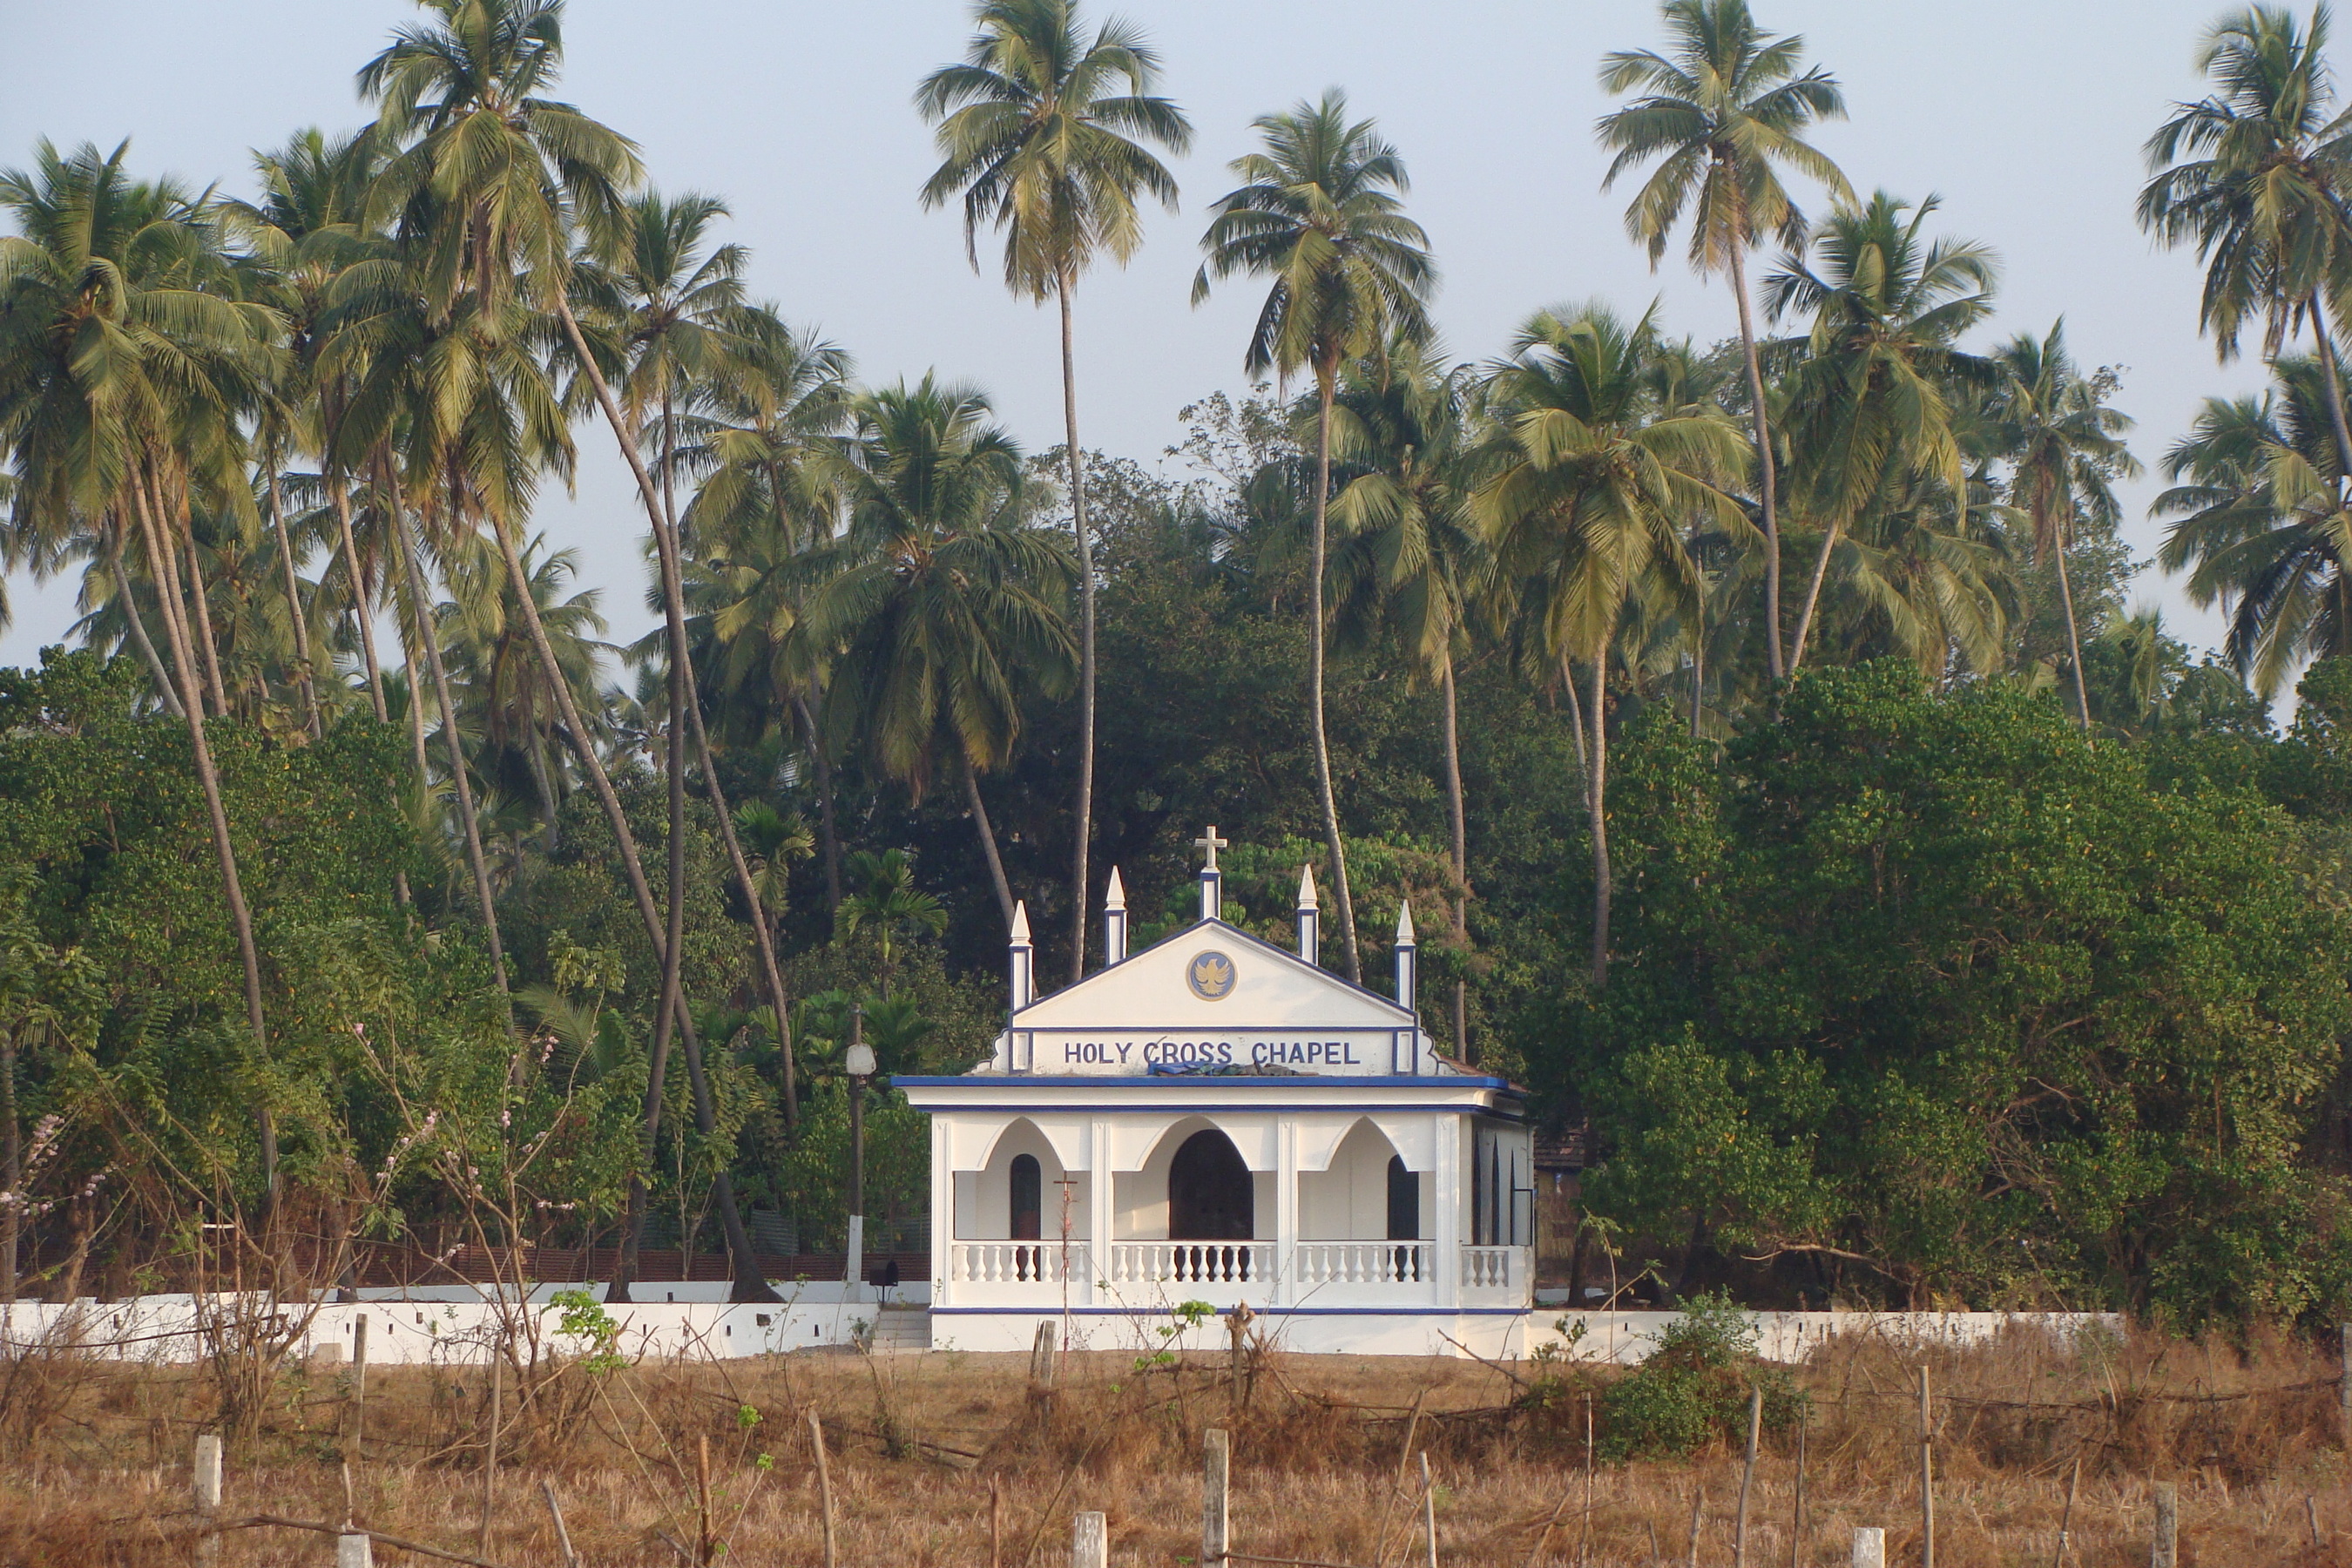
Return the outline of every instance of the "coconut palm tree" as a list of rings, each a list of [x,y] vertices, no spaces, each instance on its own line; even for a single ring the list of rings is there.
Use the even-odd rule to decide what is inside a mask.
[[[1334,402],[1331,447],[1339,480],[1329,510],[1341,536],[1330,564],[1335,631],[1360,645],[1383,633],[1393,637],[1415,668],[1428,673],[1440,689],[1451,859],[1456,886],[1451,903],[1452,938],[1458,951],[1467,946],[1466,805],[1462,783],[1455,668],[1490,566],[1485,542],[1469,518],[1462,489],[1473,438],[1473,374],[1467,366],[1445,366],[1442,347],[1403,341],[1349,367]],[[1456,979],[1452,1005],[1455,1049],[1468,1053],[1466,984]]]
[[[1543,646],[1553,657],[1583,659],[1588,666],[1588,804],[1594,871],[1592,982],[1606,984],[1612,880],[1606,819],[1608,664],[1629,605],[1638,596],[1655,596],[1685,620],[1696,618],[1702,580],[1682,534],[1693,513],[1706,512],[1719,528],[1753,536],[1740,506],[1723,488],[1738,479],[1745,459],[1738,428],[1715,405],[1662,406],[1647,363],[1659,345],[1654,310],[1631,324],[1596,302],[1540,311],[1521,329],[1509,359],[1495,368],[1490,393],[1496,428],[1472,504],[1506,577],[1528,584],[1522,598]]]
[[[1655,159],[1657,164],[1626,211],[1627,229],[1657,266],[1685,211],[1690,214],[1689,260],[1700,274],[1724,269],[1735,297],[1747,376],[1765,543],[1765,616],[1770,675],[1778,681],[1791,660],[1782,647],[1776,459],[1769,420],[1769,405],[1745,273],[1746,254],[1768,235],[1792,250],[1801,244],[1807,223],[1781,181],[1783,166],[1822,183],[1838,202],[1852,203],[1853,194],[1835,163],[1801,136],[1813,121],[1844,117],[1842,89],[1821,67],[1801,70],[1802,37],[1777,37],[1757,26],[1745,0],[1669,0],[1660,9],[1672,41],[1669,51],[1620,51],[1604,57],[1601,75],[1606,90],[1642,96],[1599,121],[1598,138],[1615,155],[1602,184],[1606,191],[1626,172]]]
[[[2336,363],[2327,300],[2352,258],[2352,222],[2345,205],[2352,190],[2352,140],[2344,119],[2332,113],[2332,89],[2324,56],[2330,17],[2323,3],[2303,28],[2283,9],[2261,5],[2229,13],[2208,31],[2196,65],[2219,89],[2213,96],[2179,105],[2145,146],[2152,175],[2137,201],[2139,225],[2167,246],[2193,245],[2207,265],[2199,321],[2224,362],[2234,356],[2247,320],[2262,322],[2264,359],[2273,360],[2307,322],[2323,368]],[[2322,377],[2339,470],[2352,470],[2352,436],[2337,376],[2328,368]]]
[[[1425,232],[1402,214],[1401,198],[1410,185],[1402,158],[1368,121],[1350,121],[1345,95],[1334,88],[1322,100],[1254,121],[1265,149],[1233,161],[1228,169],[1245,183],[1219,200],[1201,245],[1207,256],[1192,287],[1195,305],[1206,298],[1214,280],[1240,274],[1272,279],[1244,357],[1250,374],[1311,373],[1318,400],[1308,595],[1310,704],[1318,793],[1349,979],[1360,983],[1361,970],[1345,854],[1332,784],[1324,702],[1324,574],[1328,552],[1331,414],[1342,366],[1375,352],[1391,337],[1426,338],[1425,302],[1436,281]]]
[[[1007,925],[1015,910],[978,779],[1005,763],[1023,731],[1024,699],[1033,692],[1058,698],[1073,684],[1076,647],[1058,605],[1076,564],[1054,535],[1025,522],[1021,455],[978,389],[925,379],[865,393],[852,400],[856,429],[836,462],[836,483],[848,500],[848,529],[839,540],[809,554],[809,568],[818,584],[802,613],[802,634],[830,658],[825,715],[842,751],[860,743],[881,776],[903,784],[919,801],[944,765],[959,773]]]
[[[0,237],[0,441],[15,470],[11,528],[18,540],[57,540],[85,530],[103,534],[111,552],[135,530],[164,621],[175,682],[242,969],[247,1016],[257,1051],[269,1047],[258,952],[205,724],[207,695],[185,612],[205,613],[203,585],[183,592],[179,564],[197,572],[189,521],[192,504],[249,500],[237,422],[272,371],[278,321],[265,306],[235,298],[215,232],[193,196],[172,182],[137,182],[124,171],[127,142],[105,155],[90,145],[66,155],[41,142],[33,170],[0,172],[0,203],[18,232]],[[266,1104],[257,1110],[266,1190],[276,1195],[275,1130]]]
[[[947,928],[947,910],[937,898],[915,886],[912,858],[903,849],[892,848],[878,852],[862,851],[850,858],[850,874],[856,889],[843,902],[840,929],[845,937],[871,931],[877,943],[880,965],[878,994],[885,1002],[890,998],[897,947],[899,937],[926,934],[936,937]]]
[[[1801,666],[1826,572],[1842,535],[1881,493],[1902,487],[1915,472],[1931,475],[1955,498],[1967,495],[1967,468],[1948,387],[1990,388],[1998,380],[1990,363],[1954,347],[1960,336],[1989,316],[1997,263],[1990,249],[1970,241],[1926,240],[1921,229],[1940,204],[1932,195],[1916,207],[1880,190],[1864,205],[1837,211],[1815,232],[1807,256],[1790,253],[1764,286],[1770,318],[1811,317],[1809,335],[1775,345],[1776,356],[1790,364],[1789,406],[1783,424],[1794,458],[1793,489],[1823,531],[1790,647],[1787,668],[1792,675]]]
[[[2223,655],[2265,700],[2272,700],[2305,659],[2352,655],[2352,585],[2345,566],[2352,558],[2352,505],[2347,505],[2318,360],[2292,354],[2274,361],[2274,384],[2262,395],[2207,400],[2188,434],[2168,451],[2163,467],[2175,484],[2158,498],[2150,512],[2174,520],[2157,557],[2167,571],[2189,570],[2187,591],[2200,605],[2226,602],[2230,612]]]
[[[2113,524],[2121,516],[2111,481],[2137,477],[2141,468],[2120,438],[2134,422],[2104,401],[2107,387],[2100,378],[2084,378],[2066,350],[2062,320],[2042,338],[2020,333],[1991,356],[2002,379],[1992,405],[2000,444],[2010,468],[2011,502],[2031,521],[2036,563],[2054,554],[2080,721],[2088,734],[2091,724],[2082,659],[2082,644],[2066,556],[2081,520]]]
[[[1192,127],[1171,100],[1150,94],[1159,62],[1138,31],[1114,17],[1087,38],[1074,0],[980,0],[974,10],[975,31],[964,61],[932,71],[917,91],[916,105],[936,129],[941,163],[921,189],[926,208],[961,194],[968,254],[976,269],[978,232],[991,225],[1004,235],[1004,281],[1014,293],[1058,304],[1069,493],[1078,553],[1080,598],[1079,765],[1073,875],[1072,983],[1085,974],[1096,720],[1096,586],[1076,409],[1072,297],[1077,279],[1099,256],[1124,267],[1141,241],[1138,195],[1148,194],[1175,211],[1177,183],[1144,143],[1181,155],[1190,149]]]

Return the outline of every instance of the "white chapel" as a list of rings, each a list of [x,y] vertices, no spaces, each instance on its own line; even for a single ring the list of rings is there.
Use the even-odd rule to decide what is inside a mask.
[[[1047,1321],[1073,1348],[1158,1348],[1178,1307],[1202,1302],[1226,1315],[1245,1305],[1276,1345],[1298,1351],[1500,1355],[1517,1352],[1532,1301],[1533,1178],[1523,1090],[1438,1054],[1414,1007],[1416,950],[1409,910],[1399,910],[1394,997],[1379,994],[1319,967],[1318,903],[1310,873],[1302,873],[1294,952],[1266,942],[1222,920],[1215,828],[1205,836],[1199,921],[1139,952],[1127,952],[1125,900],[1115,870],[1105,902],[1107,967],[1060,992],[1039,997],[1024,908],[1012,930],[1010,1016],[989,1060],[964,1075],[893,1080],[931,1120],[931,1342],[936,1349],[1026,1350]],[[1183,1342],[1216,1343],[1220,1329],[1207,1324]]]

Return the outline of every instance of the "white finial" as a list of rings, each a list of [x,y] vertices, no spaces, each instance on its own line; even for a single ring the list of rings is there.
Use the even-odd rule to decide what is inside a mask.
[[[1317,890],[1312,875],[1311,865],[1303,866],[1296,908],[1303,910],[1318,909],[1318,905]]]
[[[1105,959],[1107,963],[1116,965],[1127,958],[1128,937],[1128,914],[1122,881],[1118,869],[1115,867],[1110,872],[1107,886],[1104,913],[1105,926]]]
[[[1109,874],[1106,890],[1105,910],[1123,910],[1127,906],[1119,870],[1115,867]]]
[[[1415,942],[1415,932],[1410,911],[1409,900],[1401,905],[1396,931],[1396,940],[1401,943],[1410,943]]]
[[[1297,952],[1302,959],[1312,965],[1319,963],[1319,914],[1311,866],[1302,868],[1297,902],[1295,913]]]
[[[1016,904],[1009,939],[1010,1005],[1015,1013],[1036,1001],[1034,979],[1034,951],[1024,900]]]
[[[1017,945],[1028,945],[1032,943],[1032,936],[1025,907],[1025,900],[1017,901],[1011,930],[1010,942]]]
[[[1218,871],[1217,854],[1220,849],[1230,847],[1230,841],[1218,837],[1216,826],[1210,824],[1204,837],[1192,841],[1195,847],[1203,849],[1206,857],[1203,869],[1209,871]]]
[[[1409,1011],[1416,1009],[1417,962],[1417,946],[1408,901],[1401,906],[1393,953],[1395,968],[1396,994],[1398,1002]]]

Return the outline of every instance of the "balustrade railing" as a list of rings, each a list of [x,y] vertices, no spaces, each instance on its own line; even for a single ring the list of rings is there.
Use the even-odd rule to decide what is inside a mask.
[[[1461,1249],[1463,1288],[1470,1289],[1507,1289],[1519,1284],[1528,1249],[1520,1247],[1465,1247]]]
[[[1390,1241],[1301,1241],[1295,1250],[1295,1278],[1301,1289],[1343,1283],[1417,1284],[1431,1282],[1433,1278],[1430,1266],[1431,1244],[1425,1241],[1397,1240]]]
[[[1256,1284],[1271,1282],[1275,1275],[1275,1246],[1268,1242],[1183,1241],[1114,1242],[1108,1249],[1109,1265],[1107,1278],[1110,1283]]]
[[[1069,1278],[1083,1279],[1087,1272],[1086,1247],[1082,1245],[1025,1240],[961,1242],[951,1244],[950,1262],[951,1280],[982,1283],[1014,1283],[1059,1284],[1065,1278],[1066,1260]]]

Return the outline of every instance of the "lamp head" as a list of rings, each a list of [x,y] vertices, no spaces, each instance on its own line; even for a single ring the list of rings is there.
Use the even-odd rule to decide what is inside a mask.
[[[866,1078],[875,1075],[877,1064],[874,1050],[862,1042],[852,1043],[845,1052],[845,1064],[847,1073],[854,1078]]]

